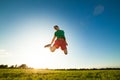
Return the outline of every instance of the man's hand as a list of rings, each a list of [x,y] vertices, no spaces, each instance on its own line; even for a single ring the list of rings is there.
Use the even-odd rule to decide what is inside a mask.
[[[65,44],[68,46],[68,43]]]
[[[48,44],[43,47],[47,48],[45,47],[50,47],[51,45],[52,44]]]

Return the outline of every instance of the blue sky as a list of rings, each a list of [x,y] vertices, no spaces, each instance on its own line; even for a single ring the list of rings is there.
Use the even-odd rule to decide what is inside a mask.
[[[120,8],[120,1],[118,0],[0,0],[0,64],[6,64],[10,65],[17,64],[19,65],[23,63],[27,64],[30,66],[38,68],[47,68],[45,67],[52,68],[90,68],[97,67],[95,68],[106,67],[120,67],[120,14],[119,6]],[[54,31],[53,26],[57,24],[61,27],[59,28],[65,30],[65,34],[68,42],[68,49],[69,53],[66,57],[60,49],[59,49],[52,53],[47,49],[43,47],[46,44],[50,42],[54,34]]]

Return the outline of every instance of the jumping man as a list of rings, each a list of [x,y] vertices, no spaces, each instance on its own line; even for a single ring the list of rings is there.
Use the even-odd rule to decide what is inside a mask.
[[[44,46],[46,47],[50,47],[50,51],[53,52],[60,47],[61,47],[61,51],[62,49],[63,51],[66,56],[68,52],[67,51],[67,47],[66,46],[68,45],[66,41],[65,35],[63,30],[60,30],[59,26],[55,25],[54,28],[56,30],[54,34],[54,36],[50,44]],[[52,45],[53,43],[53,47]]]

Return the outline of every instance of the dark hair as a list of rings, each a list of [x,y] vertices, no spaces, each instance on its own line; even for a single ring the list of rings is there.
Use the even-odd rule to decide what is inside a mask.
[[[53,27],[56,28],[60,26],[56,25]]]

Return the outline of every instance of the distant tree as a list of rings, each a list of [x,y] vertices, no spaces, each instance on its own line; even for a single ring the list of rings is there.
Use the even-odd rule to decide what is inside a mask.
[[[14,65],[10,65],[12,66],[8,67],[13,69],[14,67]]]
[[[4,68],[8,68],[8,65],[4,65]]]
[[[0,68],[3,68],[4,65],[2,64],[1,63]]]
[[[18,67],[22,69],[27,69],[29,67],[25,64],[22,64]]]
[[[1,63],[0,68],[8,68],[8,65],[4,65],[2,64]]]
[[[13,67],[18,68],[17,64]]]

